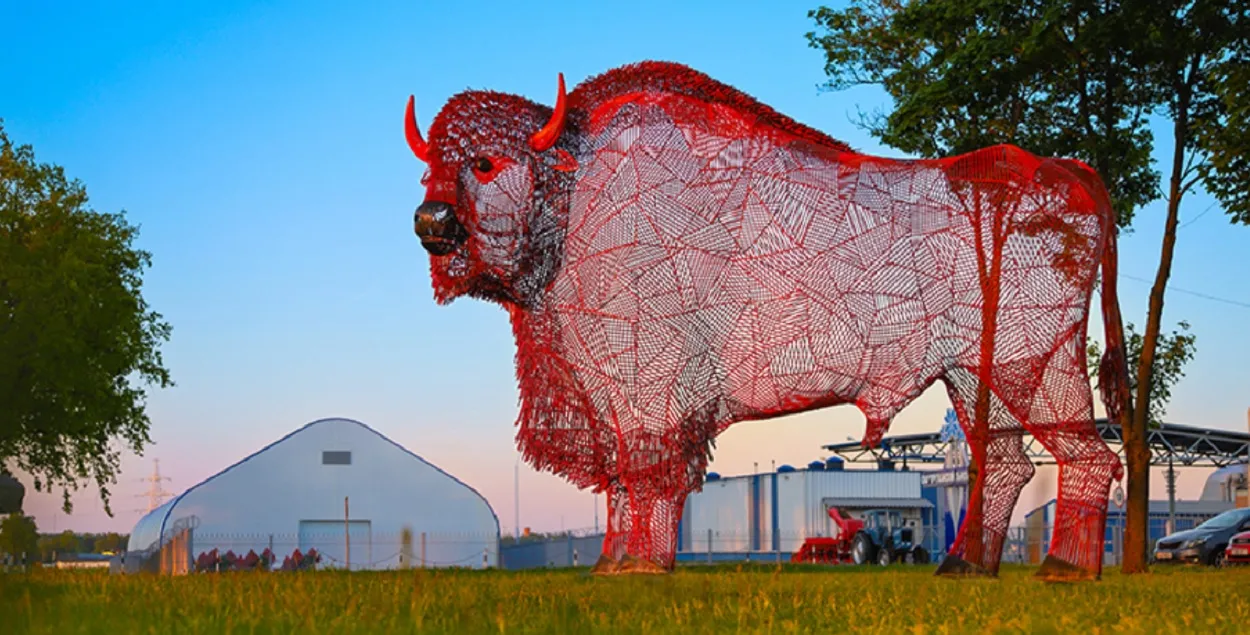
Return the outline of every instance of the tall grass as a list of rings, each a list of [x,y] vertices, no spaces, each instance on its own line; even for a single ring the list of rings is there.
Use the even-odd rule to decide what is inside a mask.
[[[489,571],[328,572],[211,574],[176,577],[53,571],[0,575],[0,632],[5,633],[452,633],[499,632],[531,633],[670,632],[695,633],[764,632],[1017,633],[1250,633],[1250,568],[1222,570],[1160,568],[1150,576],[1126,577],[1109,571],[1098,584],[1049,585],[1032,580],[1030,568],[1006,567],[998,580],[951,580],[934,578],[930,568],[892,569],[730,566],[681,569],[671,576],[591,577],[583,570],[511,572]]]

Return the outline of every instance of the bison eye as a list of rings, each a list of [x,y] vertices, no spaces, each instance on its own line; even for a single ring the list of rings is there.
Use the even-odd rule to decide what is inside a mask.
[[[475,161],[474,166],[475,170],[484,174],[491,172],[494,166],[488,158],[479,158]]]

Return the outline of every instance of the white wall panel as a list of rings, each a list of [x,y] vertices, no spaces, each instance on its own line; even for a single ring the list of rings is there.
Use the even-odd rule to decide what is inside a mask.
[[[713,530],[713,551],[748,551],[750,546],[749,533],[750,520],[749,501],[750,481],[746,478],[733,478],[713,481],[704,484],[703,491],[690,496],[690,518],[686,520],[690,527],[690,546],[684,550],[703,553],[708,551],[708,528]]]

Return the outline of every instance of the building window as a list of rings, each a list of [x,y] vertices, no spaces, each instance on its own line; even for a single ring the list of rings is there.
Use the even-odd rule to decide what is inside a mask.
[[[351,465],[351,451],[323,451],[322,456],[322,465]]]

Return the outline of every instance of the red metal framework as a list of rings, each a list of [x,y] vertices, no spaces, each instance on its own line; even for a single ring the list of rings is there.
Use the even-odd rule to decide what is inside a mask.
[[[423,139],[410,109],[405,120],[412,149],[427,165],[425,202],[416,210],[415,229],[430,253],[435,298],[443,304],[463,294],[500,303],[509,311],[515,335],[521,398],[517,441],[530,464],[608,494],[609,524],[604,553],[635,568],[672,568],[679,515],[686,495],[700,487],[715,436],[732,423],[852,402],[867,416],[866,445],[879,441],[894,415],[936,381],[944,381],[967,436],[979,476],[972,486],[969,514],[947,561],[963,571],[996,573],[1010,512],[1033,471],[1020,443],[1026,429],[1063,465],[1050,571],[1093,577],[1100,573],[1107,492],[1120,463],[1095,431],[1085,356],[1085,334],[1091,293],[1100,263],[1104,270],[1104,313],[1114,302],[1114,220],[1098,176],[1078,161],[1043,159],[1007,145],[940,160],[896,160],[867,156],[775,112],[733,88],[680,65],[646,62],[609,71],[559,95],[555,110],[515,96],[485,91],[462,92],[447,103]],[[1123,370],[1123,358],[1112,345],[1109,370]]]

